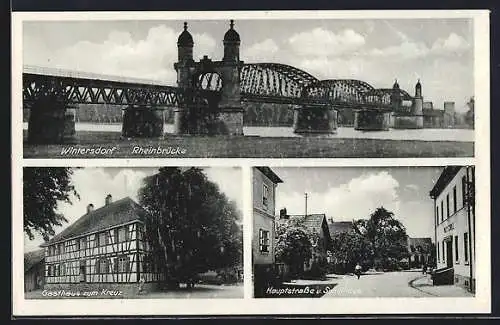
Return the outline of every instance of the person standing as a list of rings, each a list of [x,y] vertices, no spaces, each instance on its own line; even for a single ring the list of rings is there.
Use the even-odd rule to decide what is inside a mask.
[[[355,273],[358,279],[359,280],[361,273],[362,268],[358,262],[355,267]]]

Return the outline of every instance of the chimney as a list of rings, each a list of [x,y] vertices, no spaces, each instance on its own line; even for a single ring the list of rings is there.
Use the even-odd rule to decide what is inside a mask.
[[[93,211],[94,209],[94,205],[91,203],[87,205],[87,213],[89,213]]]
[[[110,194],[108,194],[105,199],[105,206],[109,205],[112,201],[112,195]]]
[[[282,208],[284,209],[280,209],[280,219],[288,219],[287,211],[286,208]]]

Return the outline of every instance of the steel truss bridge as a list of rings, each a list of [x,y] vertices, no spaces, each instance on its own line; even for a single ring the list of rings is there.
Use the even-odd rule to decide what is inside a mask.
[[[25,108],[29,108],[36,102],[43,98],[60,100],[69,104],[141,105],[148,107],[180,107],[189,95],[203,98],[220,95],[222,81],[216,73],[201,74],[195,88],[189,94],[186,90],[173,86],[165,85],[158,81],[128,78],[33,66],[23,66],[23,100]],[[242,102],[253,102],[300,105],[307,106],[328,106],[338,108],[364,108],[391,109],[392,88],[377,89],[362,80],[345,79],[320,80],[305,71],[288,65],[272,63],[243,64],[240,76],[240,90]],[[401,100],[411,100],[412,98],[406,91],[400,90]]]

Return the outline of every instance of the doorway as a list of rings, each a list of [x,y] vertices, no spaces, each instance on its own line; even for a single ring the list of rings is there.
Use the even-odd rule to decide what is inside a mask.
[[[448,268],[453,267],[453,250],[451,236],[450,238],[446,240],[446,264]]]

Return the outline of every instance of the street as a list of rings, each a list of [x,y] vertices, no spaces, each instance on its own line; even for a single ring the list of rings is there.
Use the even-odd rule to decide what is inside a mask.
[[[353,275],[338,276],[338,284],[322,297],[422,297],[445,296],[472,296],[463,289],[456,286],[438,286],[426,285],[429,275],[425,276],[419,272],[413,271],[404,271],[400,272],[391,272],[383,273],[363,274],[359,280]],[[418,282],[422,282],[423,279],[426,282],[420,285],[414,285]]]

